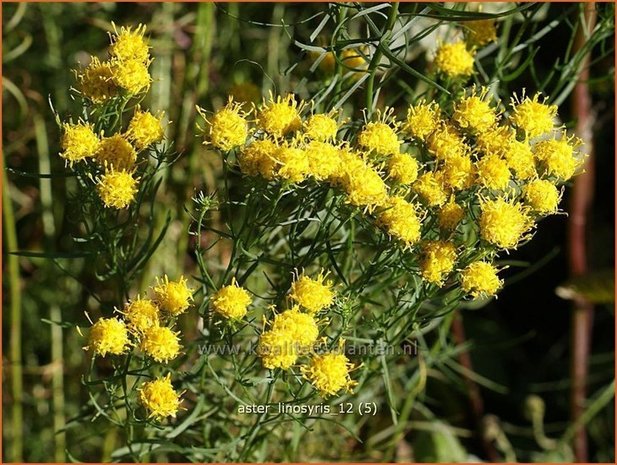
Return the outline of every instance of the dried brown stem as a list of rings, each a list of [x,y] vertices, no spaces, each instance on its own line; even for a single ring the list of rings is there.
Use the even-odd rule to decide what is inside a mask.
[[[588,154],[584,174],[577,177],[574,183],[569,211],[568,234],[569,268],[571,277],[585,275],[588,270],[586,245],[588,241],[587,218],[592,201],[595,177],[592,130],[594,119],[591,97],[588,86],[590,54],[588,54],[582,62],[578,81],[574,89],[572,104],[573,114],[577,121],[575,130],[584,143]],[[582,298],[575,300],[572,318],[571,377],[572,383],[570,404],[571,408],[571,422],[576,423],[584,412],[586,402],[588,367],[590,351],[593,314],[593,304]],[[596,18],[595,3],[585,5],[584,17],[585,25],[580,25],[575,38],[574,48],[576,52],[584,46],[586,39],[585,30],[590,31],[595,26]],[[573,445],[576,462],[588,462],[587,434],[583,424],[576,432]]]

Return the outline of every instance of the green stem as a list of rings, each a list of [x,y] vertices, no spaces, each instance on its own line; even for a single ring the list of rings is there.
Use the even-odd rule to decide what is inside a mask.
[[[382,47],[384,46],[384,38],[389,38],[389,33],[392,29],[398,16],[398,9],[399,5],[398,2],[393,2],[391,7],[384,30],[382,31],[382,35],[380,41],[371,61],[368,69],[369,77],[367,81],[365,99],[366,97],[366,108],[368,113],[368,117],[372,116],[374,106],[376,102],[373,95],[374,89],[374,83],[379,63],[383,55]]]
[[[21,342],[22,338],[21,305],[20,274],[18,256],[14,255],[7,255],[7,262],[10,300],[10,332],[11,336],[10,343],[9,363],[12,385],[12,436],[10,443],[10,461],[19,462],[23,461],[23,420],[22,395],[23,391]],[[4,166],[4,154],[2,158],[3,182],[2,187],[4,226],[5,250],[9,252],[16,251],[18,247],[14,213],[11,199],[8,179]]]

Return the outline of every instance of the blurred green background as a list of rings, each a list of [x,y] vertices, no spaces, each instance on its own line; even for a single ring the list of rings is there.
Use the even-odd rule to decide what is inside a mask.
[[[27,173],[63,173],[63,161],[57,156],[59,133],[50,105],[61,115],[75,115],[79,108],[68,88],[75,83],[73,70],[106,48],[112,20],[118,25],[147,24],[154,60],[151,70],[154,81],[147,103],[154,110],[165,110],[171,124],[168,136],[182,157],[168,174],[167,189],[160,199],[175,215],[166,243],[153,259],[153,273],[163,262],[189,272],[194,264],[188,252],[184,204],[199,188],[216,185],[217,160],[207,154],[194,133],[196,103],[208,109],[217,108],[233,90],[259,96],[271,89],[280,92],[298,90],[303,96],[322,85],[320,76],[309,74],[309,59],[293,41],[307,42],[327,4],[64,3],[3,4],[3,160],[5,168],[3,181],[3,461],[14,460],[22,430],[23,461],[104,461],[115,446],[102,421],[93,422],[89,431],[72,428],[58,433],[88,399],[80,381],[87,361],[82,350],[84,340],[72,326],[50,325],[49,321],[66,321],[84,325],[89,291],[101,285],[97,281],[84,282],[88,265],[85,261],[8,255],[13,250],[70,252],[73,223],[65,208],[72,182],[61,176],[38,178]],[[543,398],[545,415],[540,420],[548,437],[560,437],[569,426],[571,302],[558,297],[554,289],[568,281],[567,242],[567,215],[558,215],[542,221],[533,241],[508,256],[513,265],[505,274],[506,286],[499,298],[482,307],[464,311],[465,338],[471,344],[472,388],[448,367],[429,375],[424,402],[437,415],[432,423],[416,425],[401,444],[398,459],[456,460],[459,447],[465,457],[487,458],[485,447],[471,432],[481,420],[506,439],[520,461],[572,459],[543,447],[529,417],[529,395]],[[607,58],[593,61],[590,84],[596,117],[594,127],[596,170],[588,249],[590,268],[598,273],[581,285],[593,297],[613,293],[614,239],[614,63],[610,49]],[[614,315],[612,299],[596,298],[588,380],[589,406],[614,378]],[[588,422],[590,461],[614,462],[614,408],[611,400]],[[579,10],[572,7],[572,15],[539,39],[534,72],[541,76],[554,68],[555,58],[564,54]],[[367,441],[333,453],[359,460],[384,460],[377,441]],[[511,90],[534,89],[534,77],[527,70],[507,85]],[[554,4],[542,11],[543,25],[562,15],[566,5]],[[309,444],[305,460],[332,459],[331,453]],[[574,120],[569,98],[559,108],[564,121]],[[442,427],[441,419],[454,427],[441,434],[430,434]],[[604,4],[602,14],[612,16],[612,5]],[[562,206],[567,207],[572,191],[567,189]],[[348,104],[362,106],[361,94]],[[297,89],[303,78],[315,82]],[[316,445],[326,432],[315,431]],[[470,398],[482,400],[480,412]],[[404,92],[402,84],[386,91]],[[401,5],[402,12],[418,6]],[[413,456],[403,449],[410,443]],[[21,358],[21,368],[11,362]]]

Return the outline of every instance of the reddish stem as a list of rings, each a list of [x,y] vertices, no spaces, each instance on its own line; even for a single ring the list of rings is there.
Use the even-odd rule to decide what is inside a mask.
[[[579,79],[574,89],[572,104],[573,114],[577,120],[576,133],[583,140],[588,156],[584,173],[577,177],[574,183],[569,211],[568,234],[569,267],[571,278],[586,274],[588,270],[586,245],[588,241],[587,220],[593,196],[595,176],[595,166],[593,145],[592,128],[595,118],[592,111],[592,101],[588,86],[590,54],[587,54],[582,62]],[[587,390],[587,381],[593,317],[593,305],[585,299],[577,298],[574,302],[572,320],[571,375],[572,383],[570,405],[572,422],[577,422],[585,410]],[[585,5],[584,16],[585,25],[580,24],[575,39],[574,48],[577,52],[584,46],[586,39],[584,29],[593,30],[596,20],[595,3]],[[588,462],[587,436],[585,426],[581,425],[574,437],[574,453],[577,462]]]

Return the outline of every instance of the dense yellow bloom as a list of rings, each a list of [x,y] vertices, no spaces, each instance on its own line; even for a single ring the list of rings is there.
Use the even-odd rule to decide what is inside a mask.
[[[274,157],[277,163],[277,168],[276,173],[278,177],[287,181],[294,183],[302,182],[309,173],[310,166],[307,152],[302,148],[287,144],[282,144],[275,152]]]
[[[428,138],[428,148],[430,153],[437,159],[442,160],[450,156],[457,155],[461,156],[466,154],[470,148],[465,143],[459,132],[451,125],[445,124],[434,131]]]
[[[237,147],[244,145],[248,136],[248,123],[245,118],[246,115],[241,108],[241,104],[230,99],[224,107],[216,112],[210,121],[206,119],[207,125],[206,129],[207,143],[223,151],[229,151]],[[199,112],[204,115],[203,110],[198,108]]]
[[[162,114],[156,116],[147,111],[142,111],[138,108],[131,119],[125,136],[131,141],[138,150],[142,150],[152,144],[161,141],[164,136],[164,128],[162,122]]]
[[[400,146],[400,142],[394,129],[389,124],[379,121],[377,122],[370,122],[365,125],[358,136],[358,145],[366,150],[373,151],[382,155],[390,155],[399,152]]]
[[[185,312],[193,299],[192,294],[192,289],[188,287],[186,279],[182,276],[176,281],[170,281],[166,275],[161,279],[157,278],[157,285],[153,289],[155,295],[155,299],[160,309],[165,311],[175,316]]]
[[[233,319],[240,319],[246,315],[248,307],[251,304],[252,300],[247,290],[237,285],[234,278],[231,285],[223,287],[212,296],[212,304],[214,311],[226,318]]]
[[[453,197],[438,211],[438,220],[439,226],[443,229],[447,231],[454,231],[464,216],[464,212],[463,207],[456,203]]]
[[[142,332],[151,327],[159,324],[159,309],[153,301],[148,299],[142,299],[138,297],[138,298],[129,302],[125,307],[124,312],[125,318],[128,322],[130,327],[138,332]]]
[[[155,325],[144,330],[141,341],[140,347],[143,352],[159,363],[166,363],[178,356],[181,348],[177,332],[173,332],[171,328]]]
[[[165,377],[161,377],[145,383],[139,389],[139,398],[140,402],[148,411],[148,417],[160,421],[170,416],[175,418],[180,405],[180,395],[173,388],[171,383],[170,374]]]
[[[114,33],[111,37],[111,44],[109,52],[112,57],[122,61],[136,61],[146,63],[149,58],[149,47],[144,37],[146,26],[140,24],[134,30],[130,27],[121,27],[120,32],[116,30],[114,25]]]
[[[109,99],[117,94],[117,87],[114,81],[114,77],[112,65],[109,61],[101,62],[97,57],[92,57],[91,62],[80,75],[78,75],[79,88],[82,94],[94,103],[101,103]]]
[[[270,369],[280,368],[285,370],[290,368],[297,360],[299,351],[298,344],[294,339],[292,334],[287,331],[276,331],[272,330],[263,332],[260,337],[257,349],[257,354],[261,357],[264,367]]]
[[[512,129],[506,126],[496,126],[489,129],[478,134],[476,140],[476,147],[485,154],[494,154],[503,156],[505,151],[515,139]]]
[[[152,81],[148,69],[149,63],[145,63],[135,60],[124,61],[112,60],[113,79],[117,86],[125,90],[130,94],[135,95],[148,90]]]
[[[523,188],[523,196],[527,204],[535,211],[542,214],[548,214],[557,211],[558,206],[560,199],[560,192],[550,181],[537,179],[532,181]]]
[[[444,177],[442,172],[427,172],[419,177],[413,185],[412,188],[428,206],[439,206],[444,204],[447,200],[449,195],[446,187],[444,183]]]
[[[504,282],[497,276],[498,270],[492,264],[481,261],[470,263],[461,273],[461,286],[464,291],[471,294],[474,298],[483,297],[489,297],[495,295]]]
[[[291,93],[285,97],[277,96],[276,101],[271,93],[269,100],[264,102],[257,116],[259,127],[274,137],[282,137],[294,131],[299,130],[302,126],[302,122],[300,118],[300,112],[303,106],[303,103],[298,104]]]
[[[319,334],[319,330],[314,317],[307,313],[300,312],[299,307],[295,306],[293,308],[275,316],[272,326],[272,331],[277,332],[286,332],[290,334],[292,338],[298,345],[300,349],[305,350],[310,349],[313,344],[317,341]]]
[[[527,210],[522,204],[501,198],[494,200],[485,200],[481,202],[480,231],[481,237],[490,243],[502,248],[515,248],[527,232],[531,229],[533,222],[528,215]]]
[[[94,156],[98,148],[100,140],[93,130],[93,125],[84,123],[73,124],[69,123],[62,123],[63,132],[61,140],[61,145],[62,151],[59,155],[63,158],[71,165],[75,162]]]
[[[467,49],[465,42],[459,41],[454,43],[444,44],[440,46],[435,55],[434,64],[437,70],[449,77],[465,77],[469,76],[473,73],[474,59],[474,53]]]
[[[102,166],[108,168],[112,168],[116,170],[126,170],[132,167],[135,163],[137,159],[137,154],[134,148],[126,138],[119,134],[116,134],[102,139],[95,154],[96,161]]]
[[[454,190],[460,190],[468,188],[473,184],[475,171],[471,158],[467,155],[452,154],[444,159],[440,172],[443,176],[443,180],[444,184]]]
[[[375,207],[382,206],[386,200],[388,188],[378,172],[369,166],[365,165],[354,171],[347,170],[343,182],[343,188],[347,195],[347,199],[350,204],[360,207],[365,207],[367,211],[373,211]]]
[[[308,171],[311,176],[318,180],[324,180],[329,178],[337,172],[340,166],[339,148],[329,143],[316,140],[311,140],[306,146],[304,150],[308,158],[309,167]]]
[[[470,95],[465,97],[455,104],[453,119],[459,126],[460,128],[468,130],[473,133],[478,133],[486,131],[495,125],[497,119],[497,115],[495,111],[485,99],[489,89],[483,88],[477,95],[475,90]]]
[[[315,280],[307,276],[302,276],[292,283],[290,294],[290,298],[295,302],[312,314],[316,313],[331,306],[334,300],[334,294],[331,281],[327,280],[323,273],[320,273]]]
[[[417,207],[407,201],[401,197],[390,197],[385,206],[385,210],[381,212],[378,218],[378,222],[382,225],[390,235],[400,240],[408,247],[419,241],[421,230],[421,222],[418,216]]]
[[[477,172],[477,176],[479,184],[490,189],[501,190],[505,189],[509,185],[510,179],[510,171],[505,160],[494,154],[489,154],[480,159],[476,164]]]
[[[457,256],[455,247],[451,242],[443,241],[428,241],[423,248],[423,257],[420,265],[422,277],[427,281],[431,283],[441,285],[446,277],[454,268]]]
[[[388,173],[390,178],[400,183],[405,185],[413,183],[417,179],[419,166],[417,160],[409,154],[395,153],[388,159]]]
[[[330,141],[334,141],[336,138],[338,130],[338,123],[333,117],[327,114],[313,114],[303,125],[304,133],[309,139],[322,142]]]
[[[275,155],[279,146],[269,139],[257,140],[241,150],[239,156],[239,164],[242,172],[250,176],[260,175],[266,179],[270,180],[274,178],[276,165]]]
[[[89,336],[89,346],[84,349],[91,350],[96,354],[104,357],[108,354],[117,355],[123,354],[128,349],[130,344],[129,339],[129,334],[125,324],[117,318],[100,318],[92,327]]]
[[[129,206],[134,199],[137,192],[137,186],[138,180],[134,178],[132,174],[126,171],[116,171],[112,169],[100,177],[97,184],[97,191],[105,206],[109,208],[123,209]]]
[[[531,148],[527,142],[522,142],[512,139],[509,143],[505,145],[505,149],[503,153],[504,158],[509,167],[517,178],[521,180],[525,180],[533,177],[537,174],[535,167],[535,158],[531,149]]]
[[[487,19],[485,20],[476,20],[463,23],[467,29],[468,41],[471,45],[480,47],[497,40],[495,21],[492,19]]]
[[[439,126],[441,112],[439,105],[435,102],[429,103],[422,103],[408,108],[407,116],[402,128],[403,133],[413,138],[416,138],[422,141],[426,141],[427,137]]]
[[[320,393],[323,398],[334,395],[344,389],[350,393],[357,383],[350,378],[350,371],[354,369],[354,366],[343,353],[328,353],[321,355],[314,355],[308,364],[300,368],[303,375]]]
[[[577,169],[582,165],[583,160],[576,157],[574,151],[576,145],[580,144],[579,140],[575,139],[573,146],[564,134],[560,140],[554,138],[538,142],[534,148],[534,154],[547,174],[558,178],[563,181],[570,179],[575,174]]]
[[[531,138],[536,137],[549,132],[553,129],[554,124],[554,120],[557,114],[557,105],[548,105],[544,103],[546,99],[541,102],[539,100],[539,94],[537,94],[531,99],[523,94],[522,100],[516,96],[512,98],[511,105],[513,110],[510,119],[513,124],[524,131],[526,136]]]

